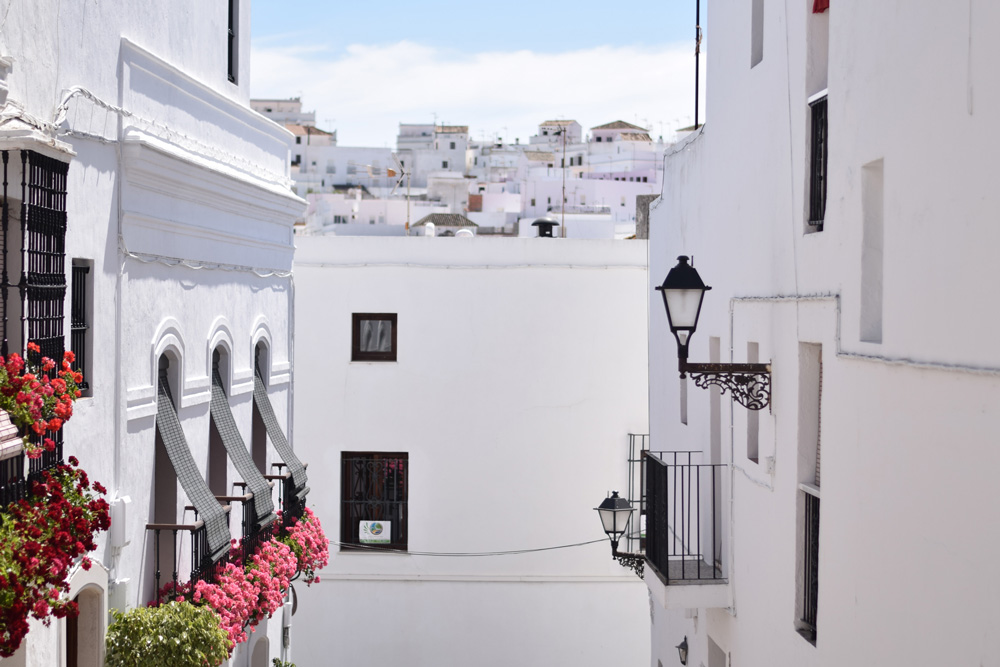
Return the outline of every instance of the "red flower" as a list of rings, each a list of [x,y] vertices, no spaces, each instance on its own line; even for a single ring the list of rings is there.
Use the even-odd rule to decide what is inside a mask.
[[[29,342],[27,345],[27,349],[32,352],[40,352],[40,347],[34,342]]]
[[[59,417],[54,417],[48,421],[48,428],[53,431],[57,431],[62,427],[63,422]]]
[[[70,350],[66,350],[63,357],[65,361],[71,363],[75,362],[75,353]]]

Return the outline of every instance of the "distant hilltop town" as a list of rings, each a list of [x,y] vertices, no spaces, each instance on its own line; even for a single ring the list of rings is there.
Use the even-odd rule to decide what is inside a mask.
[[[289,159],[294,191],[309,201],[309,208],[297,227],[298,234],[401,235],[411,234],[535,236],[531,222],[547,216],[557,223],[555,236],[575,238],[626,238],[636,234],[637,196],[660,194],[664,152],[669,144],[651,136],[649,129],[619,120],[592,127],[587,135],[577,120],[545,120],[527,143],[471,139],[468,125],[400,123],[395,148],[338,146],[336,131],[316,128],[315,111],[303,112],[301,98],[250,100],[253,109],[290,130]]]

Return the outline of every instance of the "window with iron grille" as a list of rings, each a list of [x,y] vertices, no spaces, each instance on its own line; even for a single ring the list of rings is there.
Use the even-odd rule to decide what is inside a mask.
[[[80,370],[85,380],[78,386],[89,395],[90,386],[89,381],[90,373],[88,345],[90,340],[90,317],[88,309],[88,293],[90,285],[91,266],[89,262],[85,260],[74,259],[72,267],[71,306],[71,348],[75,356],[74,368]]]
[[[801,626],[799,632],[809,641],[815,645],[817,633],[819,532],[820,518],[820,498],[807,492],[803,492],[805,497],[803,559],[803,589]]]
[[[238,7],[238,0],[229,0],[228,5],[228,41],[227,46],[228,62],[227,66],[228,80],[233,83],[238,82],[236,77],[238,60],[237,55],[238,44],[237,35]]]
[[[397,361],[397,313],[354,313],[352,317],[352,361]]]
[[[341,502],[341,546],[406,551],[408,542],[407,511],[408,485],[408,453],[390,452],[342,452]]]
[[[827,183],[828,136],[827,113],[827,98],[824,96],[811,102],[811,143],[809,186],[809,225],[819,232],[823,229],[825,214]]]

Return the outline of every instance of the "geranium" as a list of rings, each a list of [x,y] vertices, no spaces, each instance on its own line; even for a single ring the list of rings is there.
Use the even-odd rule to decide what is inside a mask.
[[[6,359],[0,356],[0,408],[8,413],[13,424],[18,427],[23,436],[25,452],[29,458],[39,458],[44,450],[50,447],[42,437],[45,433],[58,431],[73,415],[73,403],[81,394],[78,383],[82,382],[82,374],[72,370],[71,365],[75,360],[73,351],[66,351],[59,371],[53,374],[57,363],[48,357],[42,357],[39,364],[29,364],[17,353],[10,354]],[[30,341],[27,346],[30,353],[40,354],[40,346]],[[32,442],[31,432],[38,436],[38,442]]]
[[[60,465],[41,474],[41,479],[32,483],[27,498],[9,505],[0,515],[0,656],[8,657],[17,650],[28,629],[28,616],[33,617],[48,624],[52,615],[58,618],[77,614],[77,604],[60,595],[69,590],[67,579],[71,568],[79,557],[84,568],[89,568],[91,562],[84,554],[95,549],[94,534],[110,527],[109,508],[105,499],[96,496],[84,471],[77,468],[76,460],[71,457],[71,465]]]
[[[302,518],[292,520],[291,526],[287,527],[286,534],[279,539],[290,547],[294,553],[298,562],[298,570],[303,573],[305,584],[319,583],[320,579],[317,572],[328,564],[329,556],[329,544],[318,518],[309,508],[305,508]],[[279,519],[282,514],[279,510]]]

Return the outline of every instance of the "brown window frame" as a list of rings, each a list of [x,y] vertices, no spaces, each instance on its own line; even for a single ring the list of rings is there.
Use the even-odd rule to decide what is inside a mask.
[[[351,361],[380,361],[393,362],[397,361],[397,340],[398,330],[396,313],[352,313],[352,338]],[[389,352],[376,352],[364,351],[360,350],[361,336],[361,322],[365,320],[379,320],[391,322],[391,348]]]
[[[340,550],[408,551],[408,499],[409,477],[409,452],[341,451],[341,509],[340,520],[341,535]],[[367,461],[368,474],[373,474],[381,461],[394,461],[402,465],[391,473],[397,486],[395,493],[391,494],[387,476],[382,481],[367,479],[372,485],[363,489],[384,497],[351,497],[354,469],[351,463]],[[371,546],[360,543],[357,522],[357,507],[351,507],[355,504],[369,509],[365,514],[380,514],[360,520],[382,520],[392,522],[391,541],[385,545]],[[394,519],[391,515],[393,509],[399,513]],[[388,512],[391,516],[383,516]]]

